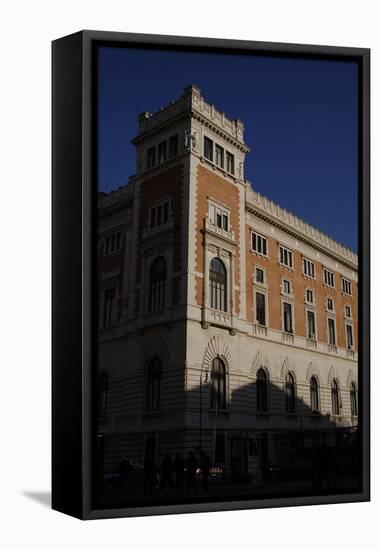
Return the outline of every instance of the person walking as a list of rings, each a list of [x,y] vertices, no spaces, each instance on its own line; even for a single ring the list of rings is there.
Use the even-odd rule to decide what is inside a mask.
[[[150,457],[146,456],[144,463],[144,489],[145,493],[153,493],[156,487],[157,480],[156,471],[156,467],[154,459]]]
[[[202,452],[201,466],[202,474],[202,483],[204,492],[208,492],[209,488],[209,478],[211,467],[211,461],[209,456],[204,452]]]
[[[190,451],[189,450],[186,467],[187,465],[187,492],[188,494],[192,488],[195,493],[196,491],[196,477],[197,467],[198,465],[196,457],[193,452],[194,451]]]
[[[184,474],[185,462],[181,455],[178,453],[176,453],[174,465],[175,477],[175,488],[178,493],[182,493],[183,491],[183,482]]]
[[[169,489],[172,489],[172,461],[171,456],[167,453],[166,453],[162,461],[161,468],[161,479],[160,488],[162,491],[166,487],[166,483],[168,485]]]

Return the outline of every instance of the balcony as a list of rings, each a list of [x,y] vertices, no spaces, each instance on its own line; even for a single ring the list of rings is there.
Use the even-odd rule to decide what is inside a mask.
[[[338,352],[337,346],[333,344],[328,344],[328,350],[330,353],[334,353],[337,354]]]
[[[169,216],[167,223],[163,223],[152,228],[151,228],[147,225],[144,227],[142,237],[143,239],[147,239],[151,237],[155,237],[155,236],[165,232],[167,231],[174,230],[174,218],[172,214],[172,212]]]
[[[208,214],[204,220],[204,229],[212,234],[216,235],[228,241],[235,243],[235,234],[233,230],[232,230],[230,225],[228,230],[227,230],[214,224],[209,220],[208,216]]]
[[[256,324],[254,325],[253,326],[253,330],[254,334],[261,336],[266,336],[267,338],[267,327],[263,325]]]
[[[294,334],[292,333],[286,332],[282,332],[282,341],[286,343],[294,343]]]
[[[317,349],[317,341],[313,338],[307,338],[306,343],[307,341],[307,347],[311,349]]]

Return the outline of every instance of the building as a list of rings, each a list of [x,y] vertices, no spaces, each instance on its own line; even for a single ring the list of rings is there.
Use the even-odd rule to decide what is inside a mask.
[[[140,462],[149,455],[159,462],[165,452],[186,454],[189,449],[205,450],[214,462],[237,474],[248,474],[259,483],[266,464],[290,459],[294,450],[313,446],[319,434],[325,434],[330,445],[337,445],[341,434],[352,434],[357,423],[358,344],[357,255],[255,191],[244,176],[244,160],[250,149],[244,142],[244,124],[238,120],[231,120],[205,101],[197,87],[188,86],[181,97],[156,113],[142,113],[139,117],[139,133],[132,141],[136,149],[136,173],[125,186],[109,194],[100,193],[98,204],[98,290],[99,446],[105,472],[113,472],[124,457]]]

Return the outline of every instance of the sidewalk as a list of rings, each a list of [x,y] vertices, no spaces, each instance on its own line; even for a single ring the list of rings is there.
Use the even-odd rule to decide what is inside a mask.
[[[192,492],[188,493],[178,493],[174,490],[168,490],[162,491],[158,489],[153,493],[147,494],[140,490],[136,491],[124,492],[117,490],[112,491],[101,497],[101,501],[102,505],[138,505],[143,503],[150,504],[158,503],[185,502],[196,502],[209,501],[223,499],[230,497],[231,500],[244,499],[248,497],[252,499],[265,498],[269,498],[273,496],[289,495],[297,496],[300,494],[310,494],[314,493],[313,481],[309,478],[304,480],[288,481],[270,481],[260,484],[231,484],[227,483],[210,486],[209,492],[204,492],[200,484],[198,485],[196,493]],[[338,480],[338,486],[335,490],[335,493],[343,492],[353,487],[353,480],[347,478]],[[324,487],[324,492],[331,492],[328,490]]]

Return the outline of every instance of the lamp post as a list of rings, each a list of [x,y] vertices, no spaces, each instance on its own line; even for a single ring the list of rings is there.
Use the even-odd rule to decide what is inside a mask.
[[[199,457],[201,457],[202,445],[202,392],[203,376],[203,372],[201,369],[200,376],[200,382],[199,403]],[[204,379],[205,384],[208,380],[208,374],[206,371]]]

